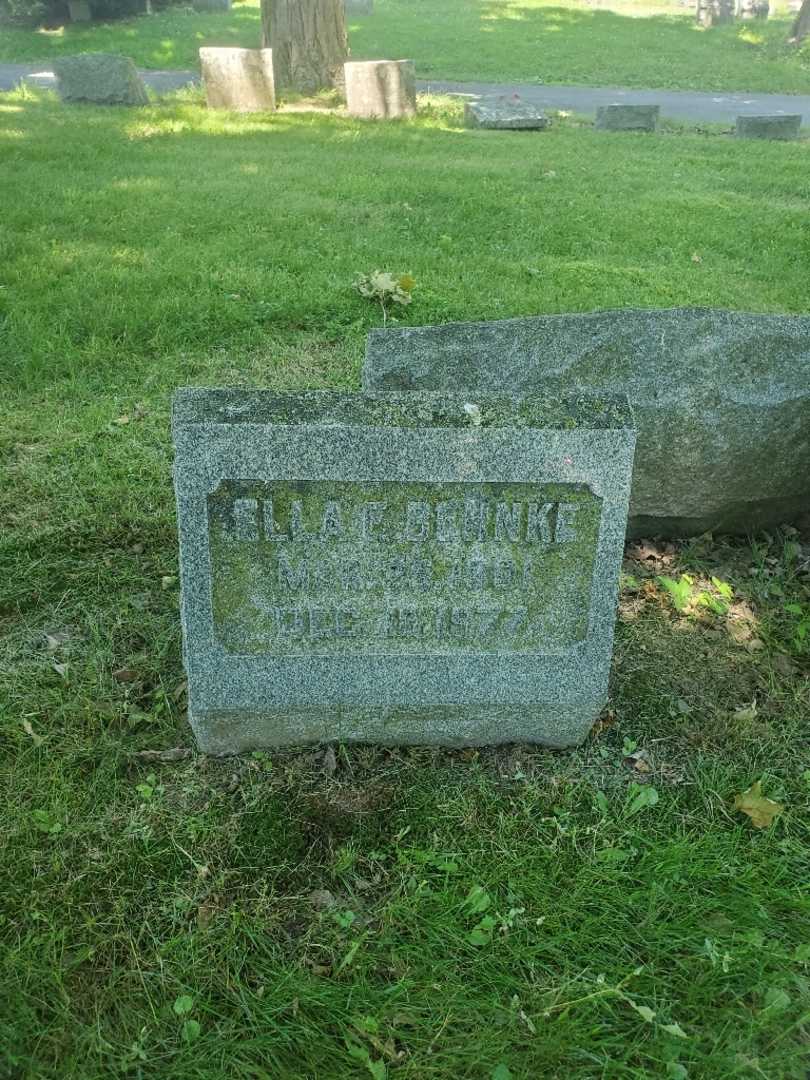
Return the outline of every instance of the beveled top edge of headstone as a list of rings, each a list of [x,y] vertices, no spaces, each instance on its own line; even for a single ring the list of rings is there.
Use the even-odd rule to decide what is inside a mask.
[[[135,66],[134,62],[132,58],[120,53],[98,50],[90,50],[77,53],[55,57],[50,63],[55,67],[66,62],[71,63],[78,60],[108,58],[118,60],[125,60],[130,62]]]
[[[790,121],[801,120],[804,114],[782,113],[748,113],[738,114],[737,119],[749,120],[792,120]]]
[[[505,395],[486,392],[452,393],[419,391],[362,393],[321,390],[286,392],[258,389],[182,387],[175,391],[172,404],[172,428],[200,424],[244,424],[337,426],[411,428],[434,427],[465,430],[473,428],[588,430],[593,429],[634,429],[633,413],[625,395],[580,395],[561,398],[535,394]]]

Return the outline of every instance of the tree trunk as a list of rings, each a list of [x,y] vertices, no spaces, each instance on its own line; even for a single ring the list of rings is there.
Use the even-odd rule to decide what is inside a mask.
[[[799,44],[810,32],[810,0],[804,0],[794,22],[791,33],[791,40]]]
[[[272,48],[275,83],[277,88],[289,88],[308,93],[327,88],[343,85],[343,66],[348,57],[348,50],[344,6],[344,0],[261,0],[262,34],[262,46]]]

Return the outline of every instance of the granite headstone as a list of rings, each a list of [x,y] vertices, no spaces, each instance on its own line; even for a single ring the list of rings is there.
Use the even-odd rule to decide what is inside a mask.
[[[274,75],[271,49],[252,49],[225,47],[205,47],[198,49],[208,108],[240,112],[274,111],[275,107]]]
[[[149,104],[145,87],[132,60],[122,55],[99,53],[88,53],[70,57],[64,57],[54,60],[53,65],[59,95],[63,102],[139,106]]]
[[[410,118],[416,114],[416,87],[414,62],[409,60],[348,61],[344,66],[345,88],[348,114],[355,117],[370,119],[389,119]]]
[[[752,115],[741,115],[736,118],[735,135],[739,138],[776,140],[785,141],[793,140],[799,137],[802,120],[802,114],[792,114]]]
[[[266,746],[336,740],[400,743],[481,744],[520,740],[562,747],[582,741],[605,701],[635,436],[627,402],[616,399],[553,400],[486,395],[294,393],[189,388],[177,391],[174,402],[175,477],[180,539],[184,648],[192,726],[204,752],[225,753]]]
[[[465,123],[466,127],[493,130],[544,130],[550,127],[551,121],[538,106],[502,97],[483,99],[465,104]]]
[[[372,331],[368,338],[362,385],[370,391],[411,389],[477,393],[483,391],[534,392],[565,395],[587,393],[628,395],[639,430],[630,509],[630,535],[694,535],[709,530],[739,533],[801,519],[810,513],[810,317],[688,309],[605,311]]]
[[[597,107],[595,126],[596,130],[611,131],[636,131],[651,132],[655,131],[658,121],[660,112],[660,105],[636,104],[627,104],[621,103]]]

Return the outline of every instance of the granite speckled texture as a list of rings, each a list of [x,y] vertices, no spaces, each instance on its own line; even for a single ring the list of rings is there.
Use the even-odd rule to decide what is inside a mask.
[[[635,436],[627,400],[608,397],[575,400],[490,395],[294,393],[186,388],[174,399],[175,481],[180,536],[183,634],[192,727],[204,752],[228,753],[266,746],[334,740],[462,745],[521,740],[562,747],[582,741],[605,701]]]
[[[538,106],[519,102],[510,98],[492,98],[465,103],[465,123],[467,127],[494,130],[544,130],[550,127],[551,121]]]
[[[125,56],[101,53],[89,53],[71,57],[63,57],[53,61],[53,66],[59,95],[63,102],[140,106],[149,103],[146,90],[132,60]]]
[[[799,137],[802,120],[801,114],[775,114],[771,115],[741,115],[737,117],[735,127],[735,135],[740,138],[788,141]]]
[[[810,317],[752,314],[705,309],[625,310],[372,331],[368,338],[362,385],[369,390],[412,390],[537,392],[565,396],[573,393],[626,394],[633,408],[638,430],[629,523],[631,535],[694,535],[709,530],[737,533],[801,519],[810,512]]]
[[[656,128],[661,107],[657,105],[627,104],[611,104],[597,108],[595,124],[596,130],[611,131],[634,131],[653,132]]]

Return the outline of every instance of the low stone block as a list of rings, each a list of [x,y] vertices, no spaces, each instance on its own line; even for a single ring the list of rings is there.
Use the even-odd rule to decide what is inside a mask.
[[[350,62],[345,64],[345,89],[348,113],[353,116],[363,118],[384,119],[409,118],[416,114],[416,95],[415,72],[413,61],[407,60],[394,61],[380,60],[376,61]]]
[[[275,107],[274,75],[271,49],[218,48],[206,47],[199,50],[201,69],[208,107],[240,112],[273,111]]]
[[[345,10],[346,15],[354,15],[358,14],[365,15],[369,15],[373,13],[373,0],[344,0]]]
[[[709,531],[742,533],[800,519],[810,511],[810,316],[763,315],[705,309],[625,310],[371,331],[368,337],[362,385],[369,390],[418,390],[560,394],[626,394],[634,411],[638,432],[630,515],[631,536],[687,536]]]
[[[191,722],[202,750],[221,754],[265,746],[333,740],[464,745],[520,740],[564,747],[582,740],[605,702],[635,434],[626,401],[520,399],[491,395],[276,393],[261,391],[183,389],[174,396],[173,425],[182,589],[182,617]]]
[[[799,137],[802,120],[801,114],[776,114],[772,115],[741,115],[736,118],[735,135],[740,138],[778,140],[792,140]]]
[[[550,127],[551,121],[537,106],[505,99],[490,99],[465,103],[465,123],[467,127],[497,130],[543,130]]]
[[[660,106],[656,105],[624,104],[612,104],[597,108],[595,126],[597,130],[612,131],[637,131],[650,132],[655,131],[660,113]]]
[[[53,62],[58,92],[62,101],[66,103],[86,103],[137,106],[148,104],[148,99],[145,87],[131,59],[120,55],[99,53],[90,53],[71,57],[59,58]]]
[[[232,0],[193,0],[193,4],[194,10],[202,12],[229,12],[232,8]]]

